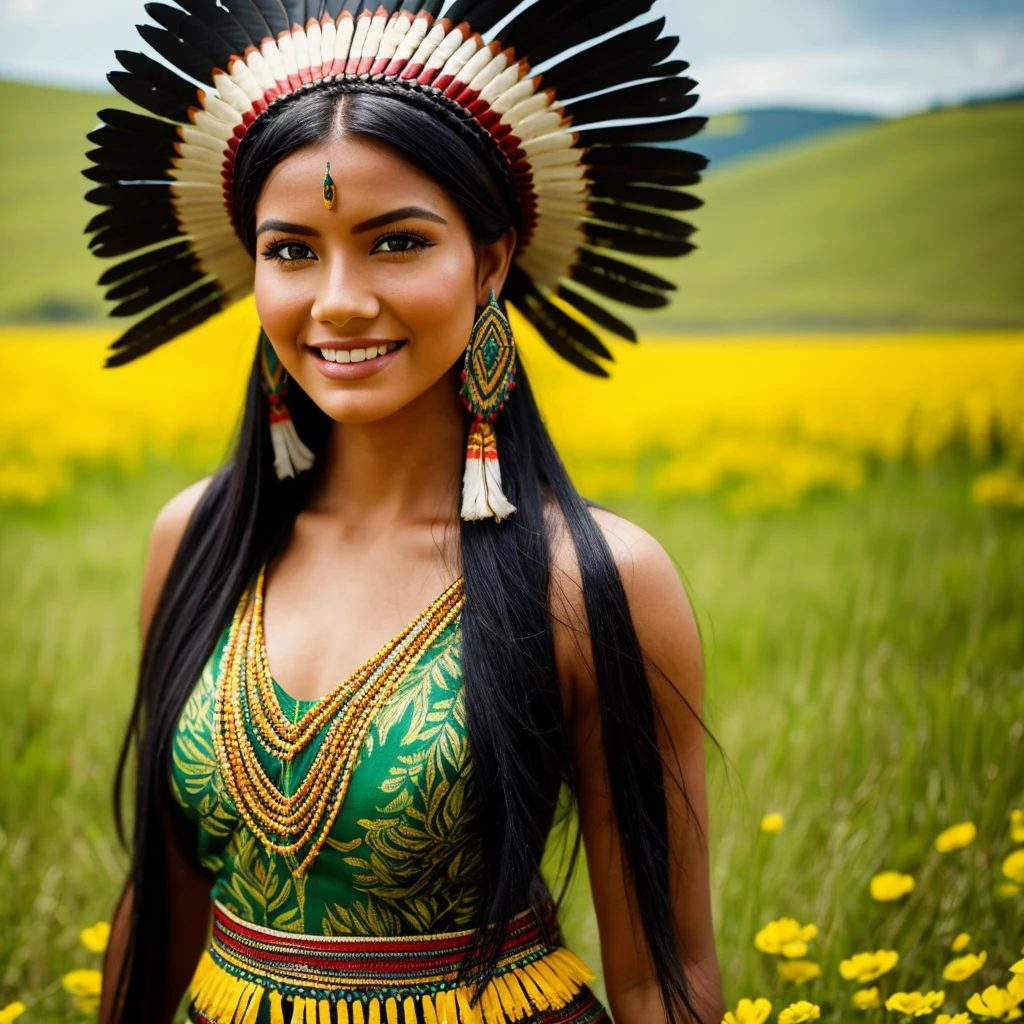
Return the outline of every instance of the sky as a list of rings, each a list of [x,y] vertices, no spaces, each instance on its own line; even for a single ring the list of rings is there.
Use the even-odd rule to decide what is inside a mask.
[[[657,0],[654,11],[666,17],[670,30],[680,37],[679,55],[691,62],[691,74],[700,81],[701,111],[708,114],[756,106],[791,105],[896,115],[978,96],[1024,89],[1024,0]],[[146,49],[132,26],[147,19],[142,0],[77,0],[57,6],[52,0],[0,0],[3,31],[0,41],[0,77],[96,89],[105,89],[105,73],[115,65],[112,53],[115,48]]]

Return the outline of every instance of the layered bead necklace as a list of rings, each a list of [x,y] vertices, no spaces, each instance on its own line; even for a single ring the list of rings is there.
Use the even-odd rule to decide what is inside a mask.
[[[266,565],[261,567],[253,587],[241,596],[221,659],[215,707],[214,746],[220,772],[229,796],[250,830],[270,852],[288,856],[309,847],[295,870],[300,876],[313,861],[326,841],[343,802],[355,763],[372,720],[421,656],[460,612],[464,603],[464,589],[461,577],[395,638],[309,709],[297,722],[291,722],[281,711],[268,661],[261,618]],[[266,752],[288,764],[326,727],[326,734],[300,786],[289,796],[279,790],[262,766],[249,732]]]

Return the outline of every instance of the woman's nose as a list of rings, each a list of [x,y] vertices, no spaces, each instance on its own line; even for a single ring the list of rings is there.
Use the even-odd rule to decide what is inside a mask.
[[[326,273],[321,275],[311,310],[311,317],[318,322],[344,328],[351,320],[373,320],[380,314],[380,304],[375,292],[372,288],[370,276],[360,271],[359,260],[349,255],[334,255],[327,259]]]

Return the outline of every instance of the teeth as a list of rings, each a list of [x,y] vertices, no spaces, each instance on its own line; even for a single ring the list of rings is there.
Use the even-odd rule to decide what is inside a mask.
[[[317,349],[325,360],[340,363],[359,363],[393,351],[397,348],[398,342],[391,342],[384,345],[353,349],[349,350],[343,349]]]

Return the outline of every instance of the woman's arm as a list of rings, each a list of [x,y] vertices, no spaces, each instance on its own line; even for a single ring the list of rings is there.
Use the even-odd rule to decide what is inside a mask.
[[[172,834],[170,822],[164,819],[166,855],[166,890],[168,894],[168,953],[167,999],[161,1024],[171,1021],[205,946],[211,910],[209,881],[184,858]],[[162,589],[175,554],[193,510],[210,482],[205,479],[185,490],[169,502],[159,514],[152,530],[144,575],[140,608],[141,633],[145,640]],[[113,917],[110,939],[104,961],[102,994],[98,1024],[122,1024],[120,1008],[113,1005],[117,977],[127,952],[133,894],[130,880],[122,893]]]
[[[702,657],[695,619],[675,568],[662,547],[641,529],[610,513],[595,509],[594,517],[609,543],[621,576],[650,681],[665,771],[671,857],[670,880],[672,906],[683,966],[691,986],[692,1000],[706,1024],[718,1024],[724,1013],[711,910],[707,837],[708,822],[702,721]],[[561,678],[571,686],[569,732],[577,774],[580,818],[598,925],[609,1008],[617,1024],[662,1024],[667,1018],[648,953],[639,915],[625,872],[604,762],[599,706],[578,569],[560,544],[553,563],[564,584],[556,587],[556,652]],[[692,815],[679,788],[683,780],[692,808]]]

